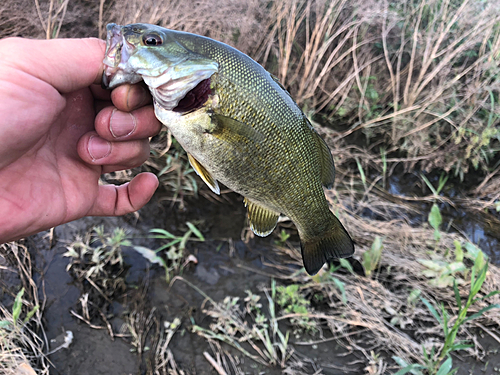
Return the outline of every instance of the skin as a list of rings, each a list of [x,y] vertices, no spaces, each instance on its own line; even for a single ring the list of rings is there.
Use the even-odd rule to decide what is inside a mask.
[[[141,173],[130,182],[119,186],[98,184],[99,177],[104,173],[132,168],[141,165],[149,156],[148,138],[158,133],[162,126],[155,117],[149,93],[140,85],[124,85],[110,92],[100,88],[105,43],[97,39],[63,39],[46,41],[9,38],[0,40],[0,138],[0,243],[15,240],[85,216],[119,216],[136,211],[149,201],[158,185],[157,177],[150,173]]]

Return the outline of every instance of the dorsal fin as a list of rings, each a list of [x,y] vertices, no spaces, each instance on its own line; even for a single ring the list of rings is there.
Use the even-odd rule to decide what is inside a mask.
[[[280,215],[270,210],[250,201],[245,197],[244,201],[247,211],[248,217],[252,231],[257,235],[261,237],[268,236],[274,229],[276,227],[279,216]]]
[[[212,191],[218,195],[220,195],[220,188],[216,179],[206,170],[204,166],[199,163],[193,156],[188,153],[188,159],[191,165],[195,171],[200,177],[209,187]]]
[[[335,176],[335,168],[333,158],[329,148],[326,143],[319,134],[314,131],[317,143],[320,150],[321,170],[321,179],[322,185],[329,189],[333,187]]]

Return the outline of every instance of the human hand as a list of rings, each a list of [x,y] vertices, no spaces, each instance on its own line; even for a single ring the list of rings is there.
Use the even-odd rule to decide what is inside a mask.
[[[17,239],[86,216],[108,216],[123,215],[137,210],[148,202],[159,184],[156,175],[142,172],[130,182],[121,186],[97,184],[102,173],[132,168],[141,165],[149,156],[149,137],[158,133],[162,126],[155,117],[149,94],[141,85],[121,86],[110,93],[99,86],[102,74],[105,43],[97,39],[64,39],[47,41],[11,38],[0,40],[0,159],[0,243]]]

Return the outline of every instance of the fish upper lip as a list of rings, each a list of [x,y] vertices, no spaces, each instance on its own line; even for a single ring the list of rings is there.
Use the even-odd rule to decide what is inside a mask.
[[[105,67],[103,76],[102,87],[107,88],[109,84],[118,71],[123,68],[124,64],[126,64],[131,55],[135,52],[136,47],[127,41],[122,32],[122,27],[115,24],[109,24],[107,27],[107,46],[103,63]]]
[[[118,25],[114,24],[109,24],[107,27],[107,38],[108,46],[106,50],[106,55],[104,60],[104,64],[111,67],[115,67],[122,63],[126,63],[129,57],[133,54],[136,49],[134,45],[128,42],[122,32],[122,27]]]

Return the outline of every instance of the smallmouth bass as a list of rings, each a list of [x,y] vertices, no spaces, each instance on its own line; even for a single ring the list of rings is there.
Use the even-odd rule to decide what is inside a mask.
[[[282,85],[260,65],[246,55],[223,43],[193,34],[175,31],[148,24],[134,24],[122,26],[110,23],[107,27],[107,45],[104,65],[103,86],[111,89],[125,83],[145,82],[153,97],[156,117],[166,126],[188,154],[189,161],[200,177],[216,194],[220,194],[219,181],[234,191],[244,196],[250,227],[257,236],[267,236],[273,231],[281,214],[288,216],[298,229],[304,266],[309,275],[316,274],[327,260],[353,256],[354,245],[345,228],[329,209],[323,189],[333,187],[335,173],[334,162],[329,148]]]

